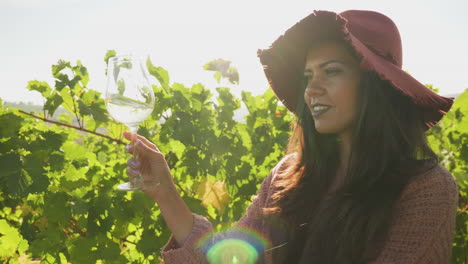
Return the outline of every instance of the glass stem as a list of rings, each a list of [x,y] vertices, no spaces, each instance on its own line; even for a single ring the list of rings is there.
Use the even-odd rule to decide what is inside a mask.
[[[137,134],[138,126],[129,126],[129,129],[131,133],[132,131],[132,136],[131,143],[132,141],[133,150],[131,154],[133,155],[134,159],[138,161],[139,160],[138,153],[136,150],[135,146],[137,142]],[[143,179],[142,178],[141,174],[139,174],[133,178],[130,182],[133,187],[141,187]]]

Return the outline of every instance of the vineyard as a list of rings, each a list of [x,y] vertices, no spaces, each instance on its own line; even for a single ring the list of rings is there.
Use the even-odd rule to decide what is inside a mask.
[[[55,84],[35,80],[28,82],[27,89],[41,93],[46,100],[41,112],[27,112],[0,104],[0,260],[5,263],[158,263],[161,250],[171,233],[165,224],[155,203],[141,192],[116,192],[116,186],[128,180],[125,172],[127,157],[121,133],[128,128],[108,118],[102,94],[88,87],[89,77],[86,67],[79,62],[73,63],[61,61],[51,67]],[[256,193],[259,185],[283,154],[290,134],[290,123],[293,117],[276,99],[270,88],[260,95],[243,92],[241,98],[236,98],[231,92],[229,85],[238,82],[238,72],[224,60],[216,60],[205,65],[205,69],[212,71],[217,80],[226,80],[227,86],[210,89],[199,83],[187,87],[171,80],[168,71],[155,65],[148,59],[147,63],[150,74],[160,82],[152,86],[156,99],[156,105],[150,117],[140,125],[139,133],[155,142],[166,156],[177,186],[185,201],[193,212],[206,216],[217,230],[225,230],[240,218]],[[455,238],[451,263],[468,263],[468,89],[457,98],[452,111],[435,127],[428,131],[428,140],[440,159],[441,164],[453,174],[458,184],[460,195]],[[248,112],[242,121],[233,117],[241,106]],[[55,119],[51,118],[58,109],[66,109]],[[115,53],[108,51],[105,61]]]

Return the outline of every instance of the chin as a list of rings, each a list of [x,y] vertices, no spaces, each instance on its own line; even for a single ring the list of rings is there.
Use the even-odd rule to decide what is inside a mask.
[[[340,131],[339,129],[335,127],[322,125],[318,124],[315,125],[315,130],[320,134],[335,134],[339,132]]]
[[[316,131],[320,134],[336,134],[336,131],[332,129],[316,128]]]
[[[329,120],[316,120],[315,123],[315,130],[320,134],[342,134],[342,133],[351,131],[352,123],[333,122],[329,122]]]
[[[336,132],[330,131],[325,131],[317,130],[318,133],[324,135],[332,134],[336,134]]]

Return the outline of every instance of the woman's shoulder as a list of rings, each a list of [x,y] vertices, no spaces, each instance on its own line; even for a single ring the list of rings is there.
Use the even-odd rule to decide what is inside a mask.
[[[295,163],[299,156],[299,154],[297,153],[289,153],[282,157],[281,159],[272,170],[271,173],[272,179],[276,178],[277,175],[282,173],[283,172],[291,166],[291,164]]]
[[[454,178],[450,172],[440,164],[432,164],[429,168],[422,170],[417,174],[413,176],[404,189],[402,196],[413,194],[426,194],[430,196],[438,195],[445,196],[445,198],[456,200],[458,199],[458,190],[456,182]]]
[[[295,160],[298,156],[297,153],[289,153],[291,154],[287,154],[281,158],[277,164],[270,170],[270,172],[269,176],[264,179],[262,183],[261,189],[271,189],[271,188],[274,184],[272,185],[273,182],[278,179],[278,176],[285,172]]]

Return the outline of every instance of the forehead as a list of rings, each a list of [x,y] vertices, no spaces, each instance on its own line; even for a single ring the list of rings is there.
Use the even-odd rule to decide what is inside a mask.
[[[328,42],[321,42],[313,45],[309,50],[307,54],[306,65],[311,66],[325,62],[329,60],[337,60],[342,61],[346,63],[353,64],[359,62],[350,49],[346,44],[338,42],[332,41]]]

